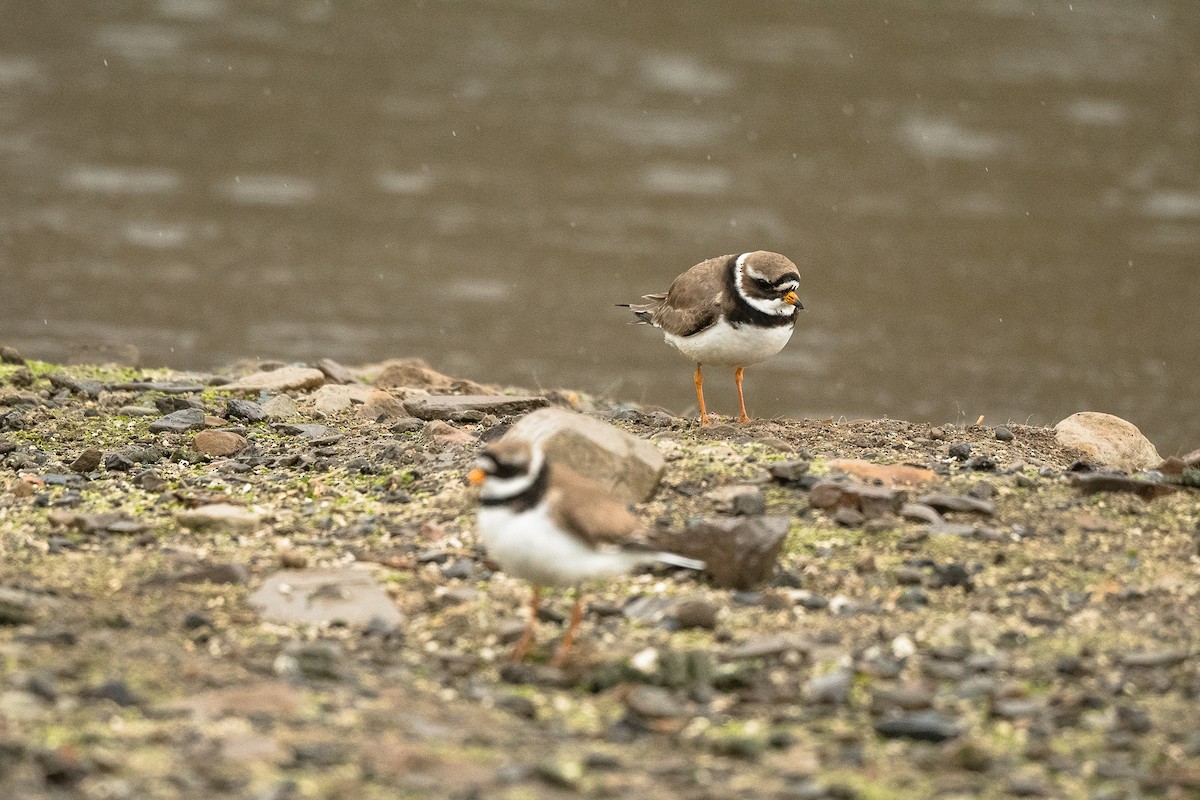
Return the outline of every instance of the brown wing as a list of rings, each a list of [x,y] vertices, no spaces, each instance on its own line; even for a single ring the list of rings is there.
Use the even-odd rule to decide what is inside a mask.
[[[725,298],[726,271],[732,255],[726,255],[701,262],[680,275],[672,284],[665,298],[654,312],[652,318],[653,324],[674,335],[689,336],[706,329],[716,322]]]
[[[551,466],[550,485],[548,492],[555,522],[578,536],[593,547],[605,544],[624,545],[634,542],[634,533],[640,528],[639,520],[623,505],[617,501],[601,486],[587,479],[568,467],[556,464]]]

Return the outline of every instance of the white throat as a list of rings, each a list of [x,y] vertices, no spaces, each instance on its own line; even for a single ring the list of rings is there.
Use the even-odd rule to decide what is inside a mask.
[[[765,280],[765,276],[757,273],[745,263],[749,253],[742,253],[735,262],[735,289],[741,299],[753,308],[762,313],[774,316],[792,316],[796,310],[795,306],[787,303],[780,298],[753,298],[746,295],[743,289],[743,279],[747,275],[755,279]]]
[[[506,500],[519,495],[528,490],[536,481],[544,466],[544,455],[540,446],[535,445],[532,449],[529,470],[523,474],[506,478],[501,478],[491,475],[487,476],[480,490],[480,497],[491,500]]]

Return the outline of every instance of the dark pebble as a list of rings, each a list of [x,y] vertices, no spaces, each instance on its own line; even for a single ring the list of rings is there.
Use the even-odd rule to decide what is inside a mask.
[[[732,514],[740,516],[756,516],[764,514],[766,510],[766,502],[762,491],[755,490],[750,492],[740,493],[733,498],[732,505]]]
[[[58,748],[40,750],[35,753],[34,759],[41,771],[44,781],[48,784],[55,786],[72,786],[84,778],[89,772],[88,766],[80,760],[75,749],[68,746],[63,746]]]
[[[997,426],[994,430],[994,435],[997,440],[1005,442],[1011,441],[1015,438],[1013,433],[1005,426]]]
[[[185,629],[192,630],[207,626],[211,627],[212,623],[210,618],[203,614],[198,612],[190,612],[183,618],[183,625]]]
[[[810,703],[829,705],[840,705],[848,702],[852,683],[852,674],[847,670],[841,669],[818,676],[809,680],[805,687],[805,694]]]
[[[991,456],[981,455],[968,458],[963,465],[968,469],[976,471],[982,471],[993,472],[998,469],[998,464]]]
[[[797,484],[806,478],[811,464],[805,460],[778,461],[769,465],[768,472],[777,482],[789,486]]]
[[[711,630],[716,628],[719,607],[714,604],[704,600],[686,600],[677,604],[671,614],[675,619],[681,629],[689,629],[694,628]]]
[[[949,446],[949,454],[951,458],[961,461],[966,461],[970,456],[972,446],[968,443],[957,443]]]
[[[901,592],[896,602],[899,607],[910,610],[928,605],[930,601],[927,593],[918,586],[907,586]]]
[[[69,468],[78,473],[86,473],[91,472],[98,468],[103,458],[103,454],[100,450],[94,449],[89,449],[84,451],[71,463]]]
[[[0,363],[19,365],[26,363],[20,353],[14,348],[7,346],[0,346]]]
[[[154,405],[160,413],[168,415],[175,412],[184,410],[193,409],[204,410],[205,406],[201,401],[191,398],[174,395],[168,396],[158,397],[153,400]]]
[[[241,419],[251,423],[257,423],[266,419],[267,415],[260,404],[249,400],[235,398],[227,401],[223,416],[228,419]]]
[[[912,713],[891,715],[878,720],[875,724],[875,731],[886,738],[908,738],[922,741],[937,742],[947,741],[960,735],[961,730],[955,720],[937,712],[931,711],[921,711]]]
[[[85,690],[84,696],[90,699],[109,700],[122,707],[128,707],[137,705],[141,702],[133,693],[124,682],[116,679],[111,679],[101,684]]]
[[[495,706],[519,717],[532,720],[536,718],[537,714],[537,708],[534,702],[528,697],[517,695],[506,694],[500,696],[495,699]]]

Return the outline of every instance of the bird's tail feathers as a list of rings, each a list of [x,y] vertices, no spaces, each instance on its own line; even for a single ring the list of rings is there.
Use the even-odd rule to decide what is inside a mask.
[[[673,566],[689,569],[698,570],[703,570],[707,564],[703,561],[686,557],[674,553],[666,552],[659,552],[655,556],[659,562]]]

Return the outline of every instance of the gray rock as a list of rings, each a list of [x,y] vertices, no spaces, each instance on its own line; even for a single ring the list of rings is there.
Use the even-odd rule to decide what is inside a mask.
[[[732,661],[773,657],[792,652],[798,652],[804,654],[810,653],[814,646],[810,640],[798,634],[773,634],[754,638],[736,647],[725,654],[725,659]]]
[[[387,593],[367,570],[357,567],[334,568],[279,571],[272,574],[250,598],[251,604],[258,608],[264,619],[277,622],[329,622],[338,621],[349,624],[367,624],[377,617],[389,626],[402,622],[402,617]]]
[[[840,705],[846,703],[849,699],[853,676],[849,670],[840,669],[815,677],[809,680],[805,687],[804,693],[808,701],[815,704],[828,705]]]
[[[1005,426],[998,426],[994,428],[993,434],[996,440],[1006,442],[1011,441],[1015,438],[1010,429]]]
[[[995,512],[995,505],[991,502],[967,496],[950,495],[939,493],[931,493],[918,498],[919,503],[933,508],[943,513],[949,511],[974,513],[992,517]]]
[[[76,379],[70,376],[53,374],[47,377],[54,388],[65,389],[74,394],[80,394],[93,399],[97,398],[104,387],[99,381],[80,379]]]
[[[218,503],[178,512],[176,519],[182,527],[197,530],[223,530],[231,532],[250,532],[258,528],[261,522],[260,515],[241,507],[223,503]]]
[[[923,741],[940,742],[955,738],[963,731],[954,719],[933,711],[919,711],[912,713],[889,714],[875,723],[875,731],[885,738],[908,738]]]
[[[103,457],[102,451],[95,449],[89,449],[84,451],[70,464],[69,468],[73,471],[79,473],[86,473],[91,472],[97,469],[102,461]]]
[[[407,398],[404,404],[410,414],[420,419],[431,420],[458,421],[467,413],[476,412],[481,415],[492,414],[499,416],[505,416],[521,414],[547,406],[549,402],[543,397],[531,396],[475,395],[428,395]]]
[[[262,410],[268,419],[283,420],[291,419],[299,415],[299,408],[293,399],[286,395],[281,394],[273,397],[262,405]]]
[[[154,433],[182,433],[205,427],[205,412],[199,409],[190,408],[174,412],[150,423],[149,430]]]
[[[1055,437],[1060,444],[1077,449],[1099,464],[1130,472],[1151,468],[1162,460],[1154,446],[1132,423],[1112,415],[1098,412],[1078,412],[1055,424]]]
[[[347,368],[338,362],[328,358],[322,358],[314,366],[321,371],[330,382],[338,384],[351,384],[357,382],[354,374]]]
[[[1123,654],[1120,658],[1121,665],[1127,667],[1153,668],[1160,667],[1171,667],[1176,666],[1192,658],[1192,654],[1186,649],[1167,649],[1130,652]]]
[[[838,507],[844,507],[859,511],[867,518],[877,518],[886,514],[898,514],[907,500],[907,492],[882,486],[877,486],[859,483],[822,480],[813,485],[809,493],[809,503],[813,508],[828,509]]]
[[[169,395],[197,393],[202,392],[205,388],[202,384],[196,383],[165,382],[153,381],[134,381],[110,384],[107,388],[114,391],[144,392],[151,391]]]
[[[701,599],[679,601],[669,613],[677,622],[681,629],[698,628],[711,630],[715,629],[720,608],[714,604]]]
[[[160,412],[156,408],[143,406],[130,405],[120,406],[116,413],[118,416],[139,417],[157,416]]]
[[[632,711],[643,718],[652,719],[665,719],[681,717],[687,715],[687,710],[672,693],[662,688],[645,685],[638,685],[631,690],[626,699],[626,706]]]
[[[19,351],[14,348],[7,346],[0,346],[0,363],[19,365],[23,365],[25,362]]]
[[[222,391],[241,392],[261,391],[274,392],[315,389],[325,384],[325,375],[318,369],[291,366],[269,371],[253,373],[218,388]]]
[[[230,398],[227,403],[223,416],[228,419],[241,419],[251,423],[261,422],[267,418],[267,413],[259,403],[239,398]]]
[[[152,586],[182,584],[205,583],[232,585],[239,585],[247,583],[249,579],[249,573],[244,565],[236,562],[213,562],[151,577],[143,585]]]
[[[714,585],[720,588],[749,589],[770,579],[790,525],[790,518],[780,516],[759,516],[709,520],[690,525],[681,531],[659,531],[654,534],[655,538],[666,550],[704,561],[706,574],[710,576]]]
[[[939,513],[933,508],[927,505],[919,503],[905,503],[900,507],[899,515],[903,518],[912,521],[923,522],[931,524],[937,524],[943,521]]]
[[[1174,493],[1177,489],[1173,485],[1146,480],[1131,478],[1116,473],[1088,473],[1072,475],[1072,483],[1085,494],[1108,492],[1127,492],[1135,494],[1147,501]]]
[[[274,666],[276,673],[285,676],[322,680],[339,680],[343,675],[345,659],[341,648],[337,643],[326,641],[317,641],[290,644],[276,660]]]
[[[604,486],[623,502],[643,502],[654,494],[665,468],[665,459],[657,447],[605,422],[580,414],[559,409],[550,408],[536,411],[522,418],[509,429],[505,436],[542,444],[548,458],[558,463],[563,463]]]
[[[47,603],[41,598],[29,592],[7,587],[0,586],[0,625],[23,625],[33,622]]]
[[[355,405],[363,405],[377,391],[372,387],[360,384],[326,384],[312,393],[311,397],[315,409],[325,414],[335,414],[349,410]]]

